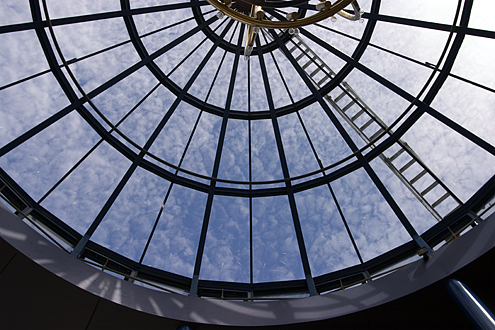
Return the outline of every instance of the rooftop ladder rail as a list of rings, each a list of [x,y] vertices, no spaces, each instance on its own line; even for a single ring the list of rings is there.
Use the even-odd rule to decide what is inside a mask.
[[[405,141],[399,139],[389,150],[395,150],[392,156],[388,157],[382,153],[378,156],[437,220],[443,220],[437,208],[450,197],[457,205],[454,209],[461,205],[461,201],[428,167]],[[385,132],[389,135],[393,134],[384,121],[375,113],[369,107],[350,86],[347,82],[342,81],[337,88],[342,92],[333,98],[327,93],[324,97],[334,110],[341,115],[346,122],[352,127],[363,140],[373,148],[375,143]],[[319,89],[337,74],[303,41],[299,35],[293,35],[288,44],[289,51],[316,87]]]

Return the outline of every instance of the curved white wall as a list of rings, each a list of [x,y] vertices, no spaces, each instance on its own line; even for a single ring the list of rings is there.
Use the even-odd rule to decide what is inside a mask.
[[[287,324],[312,321],[336,317],[379,305],[396,299],[420,289],[441,279],[466,265],[492,248],[495,244],[495,216],[491,217],[463,236],[433,253],[427,262],[420,260],[389,275],[369,283],[333,293],[313,297],[281,301],[250,302],[207,299],[166,293],[141,287],[102,272],[67,254],[49,242],[16,217],[13,213],[0,203],[0,236],[22,253],[43,267],[65,280],[87,291],[116,303],[151,314],[187,322],[223,325],[255,326]]]

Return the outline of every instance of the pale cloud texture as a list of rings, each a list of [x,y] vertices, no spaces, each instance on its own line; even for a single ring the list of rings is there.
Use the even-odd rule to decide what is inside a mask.
[[[76,110],[0,157],[0,166],[37,201],[99,142],[98,147],[40,204],[83,235],[88,229],[132,163],[97,134]],[[193,273],[208,194],[174,184],[138,166],[90,239],[135,261],[139,261],[154,224],[159,221],[142,264],[190,277]],[[312,275],[317,276],[355,265],[360,262],[344,225],[346,220],[365,262],[412,239],[364,169],[360,168],[330,183],[336,195],[335,202],[326,184],[294,194]],[[201,279],[241,282],[250,282],[250,251],[252,247],[254,282],[304,279],[304,272],[288,196],[252,198],[253,210],[250,215],[249,198],[215,195],[213,201],[200,274]],[[144,146],[174,102],[178,104],[148,151],[177,166],[183,156],[182,168],[211,177],[219,140],[222,118],[189,104],[163,86],[159,86],[132,113],[128,113],[160,82],[144,65],[91,100],[113,125],[119,123],[119,130],[140,147]],[[464,203],[494,174],[493,156],[425,113],[403,137],[424,162]],[[69,65],[86,94],[141,60],[129,39],[123,18],[114,18],[53,27],[66,61],[82,57],[119,43],[125,44]],[[377,49],[375,45],[422,62],[437,64],[449,33],[378,21],[371,42],[359,62],[415,97],[430,75],[433,69]],[[283,175],[272,119],[244,120],[228,118],[218,176],[223,179],[248,181],[250,150],[253,181],[282,179]],[[0,91],[0,147],[5,145],[70,104],[52,73],[46,74]],[[433,108],[490,143],[495,144],[493,105],[495,100],[493,92],[449,77],[432,103]],[[0,87],[48,69],[48,65],[34,30],[0,34]],[[299,114],[322,165],[329,166],[352,154],[351,149],[318,102],[302,107]],[[214,43],[200,31],[156,59],[154,63],[178,86],[184,87]],[[225,107],[235,55],[225,51],[218,47],[190,88],[189,94],[221,109]],[[307,97],[311,92],[283,53],[277,50],[263,56],[275,110]],[[320,168],[297,113],[276,117],[290,176],[302,175]],[[494,89],[492,55],[495,48],[494,39],[466,36],[451,72]],[[359,70],[355,69],[344,79],[387,125],[393,124],[410,103]],[[370,165],[418,233],[423,233],[437,223],[432,216],[378,157]],[[231,110],[248,112],[248,65],[250,70],[251,112],[270,111],[258,55],[246,62],[241,58],[236,75]],[[381,1],[380,14],[451,24],[458,1],[418,1]],[[353,54],[359,42],[329,30],[330,28],[360,39],[367,24],[347,21],[339,17],[336,23],[322,21],[322,26],[311,26],[306,29],[349,57]],[[120,10],[120,1],[48,1],[50,16],[54,18]],[[133,17],[138,33],[142,35],[194,16],[189,8],[137,15]],[[173,27],[141,38],[147,52],[151,54],[196,27],[196,21],[192,19]],[[0,5],[0,25],[32,21],[28,1],[3,1]],[[488,1],[475,1],[470,27],[493,29],[493,21],[485,9],[493,7]],[[300,34],[307,44],[336,73],[347,62]],[[336,111],[336,118],[359,148],[366,143]],[[131,7],[136,8],[181,2],[132,0]],[[237,45],[240,28],[235,24],[223,39]],[[449,199],[438,208],[442,216],[448,213],[458,204]],[[209,26],[219,35],[229,21],[225,18]],[[85,102],[86,109],[110,132],[112,128]],[[249,185],[217,183],[217,187],[249,189]],[[210,5],[201,8],[206,20],[216,15]],[[442,195],[442,191],[434,190],[426,196],[431,203]],[[179,172],[179,175],[209,185],[209,181]],[[403,174],[410,180],[419,168],[413,166]],[[285,188],[284,182],[251,188]],[[148,160],[175,174],[173,170],[146,155]],[[359,2],[365,11],[371,10],[371,0]],[[329,93],[334,99],[343,91],[338,87]],[[389,158],[399,147],[395,145],[384,153]],[[160,209],[169,188],[170,194],[159,217]],[[354,105],[347,112],[352,116],[360,110]],[[417,189],[425,189],[430,182],[420,181]],[[115,132],[111,133],[127,146],[131,145]],[[275,64],[279,66],[288,87],[284,85]],[[406,164],[406,158],[397,158],[397,166]],[[336,200],[342,208],[344,220],[338,212]],[[318,174],[295,183],[303,182],[322,176]],[[252,243],[250,237],[250,216],[253,224]],[[271,41],[261,36],[261,45]],[[364,116],[355,122],[363,126]],[[173,70],[191,52],[183,64]]]

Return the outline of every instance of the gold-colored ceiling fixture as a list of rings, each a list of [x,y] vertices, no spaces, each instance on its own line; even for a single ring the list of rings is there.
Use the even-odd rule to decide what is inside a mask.
[[[234,7],[232,0],[208,0],[209,3],[219,10],[217,17],[222,18],[226,15],[248,26],[244,51],[245,58],[248,59],[253,49],[256,36],[261,28],[288,30],[289,34],[297,34],[299,31],[299,27],[316,23],[331,18],[332,22],[336,20],[335,14],[352,21],[362,21],[362,12],[357,0],[337,0],[332,4],[330,1],[322,0],[315,6],[317,10],[315,14],[305,17],[299,18],[297,12],[286,13],[286,20],[273,20],[265,19],[265,14],[263,7],[279,8],[302,4],[308,1],[294,0],[237,0]],[[351,4],[355,13],[349,13],[343,9]],[[250,5],[249,15],[242,7],[243,6]]]

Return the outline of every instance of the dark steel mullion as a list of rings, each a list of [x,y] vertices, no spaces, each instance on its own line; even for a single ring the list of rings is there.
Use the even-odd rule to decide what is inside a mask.
[[[165,197],[158,214],[153,227],[146,244],[141,256],[139,263],[143,263],[142,262],[149,246],[151,240],[153,236],[162,213],[172,189],[174,182],[170,180],[170,184]],[[178,165],[179,169],[182,164],[198,125],[203,112],[203,109],[199,113],[185,147]],[[208,100],[211,91],[221,68],[226,51],[225,52],[221,62],[220,63],[215,76],[212,82],[210,87],[209,92],[206,97],[205,102]],[[177,178],[179,171],[177,168],[174,174],[174,178]],[[229,42],[232,40],[234,33],[235,35],[235,29],[234,32]],[[235,28],[237,30],[237,24]],[[217,28],[221,27],[219,25]]]
[[[93,98],[123,79],[125,78],[144,66],[150,63],[157,58],[165,53],[183,42],[195,34],[202,30],[201,29],[217,20],[216,16],[211,18],[204,23],[206,24],[195,27],[171,42],[130,67],[121,73],[95,89],[88,94],[88,98]]]
[[[150,243],[155,231],[160,218],[161,218],[162,213],[167,201],[172,189],[174,182],[171,181],[168,188],[162,204],[158,213],[151,231],[144,249],[141,256],[139,263],[141,264],[143,260],[148,249]],[[194,125],[185,147],[178,165],[179,168],[181,166],[186,154],[198,125],[203,112],[204,111],[200,111]],[[176,169],[174,176],[177,176],[179,171]]]
[[[300,33],[308,38],[325,49],[329,51],[335,55],[349,64],[353,66],[379,83],[384,86],[391,90],[406,100],[410,102],[414,101],[415,97],[377,73],[368,68],[362,64],[358,61],[338,50],[324,41],[320,39],[306,29],[300,28]],[[419,104],[419,101],[416,102]]]
[[[327,185],[334,201],[340,216],[343,222],[349,237],[357,255],[362,265],[364,263],[358,247],[342,210],[330,182],[328,182]],[[296,111],[297,115],[299,119],[301,125],[303,129],[316,159],[320,168],[323,169],[324,167],[320,159],[319,158],[316,150],[305,125],[299,112],[300,111]],[[324,176],[326,175],[325,171],[321,171]]]
[[[68,61],[69,64],[73,64],[92,57],[105,52],[119,47],[131,42],[130,38],[129,40],[122,42],[116,44],[94,52],[84,56],[77,58],[72,59]],[[0,91],[40,76],[52,71],[49,69],[44,71],[43,71],[30,76],[0,87]],[[167,29],[181,24],[194,19],[194,16],[183,20],[169,25],[155,30],[139,36],[142,37],[146,37],[165,30]],[[206,12],[208,13],[214,12],[212,11]],[[63,65],[58,66],[63,68]]]
[[[461,46],[467,30],[468,21],[470,16],[470,12],[473,4],[473,0],[466,0],[464,7],[460,26],[450,52],[441,71],[439,76],[435,82],[433,87],[425,98],[425,103],[430,104],[442,86],[451,70]],[[436,110],[430,107],[425,107],[424,110],[433,117],[457,132],[469,140],[493,155],[495,155],[495,147],[492,145],[456,123]]]
[[[174,73],[191,55],[205,43],[208,39],[208,37],[204,37],[202,41],[191,50],[185,57],[181,59],[181,61],[177,63],[173,69],[167,74],[165,75],[168,77]],[[224,19],[213,31],[215,32],[227,21],[225,20]]]
[[[409,221],[378,177],[361,153],[355,144],[331,110],[328,105],[324,100],[320,93],[312,83],[310,79],[288,50],[286,46],[281,41],[277,34],[273,31],[271,31],[274,38],[279,44],[280,48],[289,60],[312,93],[315,95],[317,100],[329,117],[350,148],[356,155],[363,168],[364,168],[380,192],[401,222],[406,230],[419,246],[423,247],[422,244],[424,243],[415,230]]]
[[[74,249],[73,254],[80,255],[90,238],[101,222],[108,211],[139,164],[143,160],[145,153],[152,145],[175,110],[186,94],[188,90],[204,67],[218,46],[217,42],[212,47],[188,81],[184,87],[183,91],[179,95],[176,100],[164,116],[151,135],[138,156],[134,160],[131,166],[98,215]],[[233,21],[231,21],[223,31],[220,38],[223,38],[232,25]]]
[[[250,194],[249,201],[249,214],[250,242],[250,282],[252,285],[254,276],[253,269],[253,209],[252,197]],[[249,192],[252,193],[252,158],[251,135],[251,119],[248,119],[248,145],[249,153],[248,157],[249,167],[248,165],[249,171]],[[250,77],[251,73],[250,72],[250,61],[248,61],[247,66],[247,82],[248,112],[250,115],[251,109],[251,86]]]
[[[393,16],[390,16],[379,14],[364,13],[363,18],[377,20],[377,21],[386,22],[404,25],[410,26],[430,29],[449,32],[451,29],[451,25],[416,20],[412,19]],[[491,31],[469,28],[466,27],[466,34],[475,36],[479,36],[493,39],[495,36],[495,32]]]
[[[317,295],[316,288],[312,276],[302,231],[291,182],[289,180],[285,183],[295,231],[303,267],[309,292],[311,296]],[[283,174],[285,179],[289,179],[290,177],[279,127],[276,114],[267,72],[262,52],[258,52],[258,56],[267,99],[270,111],[273,128]],[[261,47],[259,36],[256,37],[256,43],[259,50]]]
[[[370,47],[376,48],[387,53],[391,54],[406,60],[425,67],[432,69],[434,68],[434,64],[429,63],[420,61],[410,57],[396,52],[386,48],[377,45],[372,43],[368,43]],[[477,83],[473,81],[451,73],[449,73],[449,76],[462,81],[491,92],[495,94],[495,90],[487,86]],[[356,41],[360,41],[360,39],[342,32],[336,30],[320,24],[314,24],[319,27],[340,35],[344,36],[348,38]]]
[[[25,82],[51,72],[51,69],[47,69],[47,70],[40,72],[13,82],[0,87],[0,91],[14,86],[21,83]]]
[[[126,16],[168,11],[209,5],[207,1],[197,1],[193,2],[188,2],[140,8],[116,11],[92,14],[62,18],[52,20],[52,26],[56,26],[102,20]],[[48,25],[47,21],[37,21],[35,22],[23,23],[4,26],[0,27],[0,34],[14,32],[47,27]]]
[[[361,263],[364,263],[352,233],[348,225],[345,217],[339,203],[331,185],[328,181],[327,185],[338,210],[340,216],[343,222],[346,229],[348,235],[352,243],[356,253]],[[296,111],[297,116],[312,150],[320,168],[320,170],[324,168],[322,163],[318,156],[316,149],[312,141],[302,118],[299,112],[300,111]],[[287,92],[293,104],[294,100],[286,83],[282,73],[274,56],[271,51],[272,58],[277,68],[279,74],[283,82]],[[324,176],[326,175],[325,171],[321,172]]]
[[[295,103],[288,86],[276,59],[273,53],[273,51],[269,51],[270,54],[274,63],[280,77],[287,92],[292,104],[294,104]],[[262,28],[262,33],[265,40],[265,43],[267,43],[267,39],[265,33],[265,32]]]
[[[61,177],[42,197],[38,200],[37,204],[39,204],[65,180],[84,160],[105,140],[102,138],[81,158],[80,158],[78,162],[74,164],[75,165]],[[159,83],[153,87],[151,91],[146,94],[135,106],[116,123],[115,128],[116,128],[136,110],[160,85]],[[111,133],[114,131],[114,127],[108,132]]]
[[[238,67],[245,25],[241,23],[241,29],[239,33],[237,47],[232,70],[223,118],[218,141],[214,164],[211,177],[216,178],[218,174],[225,137],[234,88]],[[216,181],[212,180],[210,184],[209,192],[205,210],[198,248],[190,291],[191,296],[197,296],[199,277],[204,250],[209,222],[211,214],[212,205],[215,192]],[[224,37],[220,36],[218,39],[218,43]],[[234,19],[230,21],[233,23]]]
[[[87,94],[87,96],[91,99],[95,97],[127,77],[153,60],[179,44],[198,32],[204,27],[214,22],[218,18],[214,17],[205,22],[204,24],[196,27],[152,54],[148,57],[140,61],[106,82]],[[18,137],[0,149],[0,157],[15,148],[63,117],[72,111],[76,109],[86,102],[85,98],[83,97],[74,101],[68,106]],[[107,132],[99,123],[89,122],[89,123],[100,135],[104,136]]]

